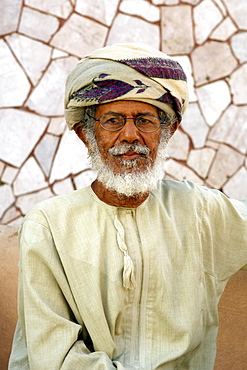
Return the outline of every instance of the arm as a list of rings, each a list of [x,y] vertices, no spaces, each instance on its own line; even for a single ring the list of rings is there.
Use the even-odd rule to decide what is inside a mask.
[[[20,252],[21,250],[19,281],[19,321],[15,337],[9,369],[47,369],[51,370],[60,369],[64,370],[79,369],[125,369],[120,363],[112,361],[107,353],[101,352],[90,352],[82,339],[82,334],[84,329],[82,321],[79,325],[79,314],[64,270],[61,261],[54,245],[53,239],[49,229],[46,225],[34,221],[26,220],[20,231]]]
[[[206,255],[205,260],[209,261],[209,270],[213,268],[216,271],[208,271],[211,273],[216,275],[217,279],[223,281],[229,278],[235,273],[241,269],[247,269],[247,200],[237,200],[229,199],[219,191],[209,190],[211,191],[206,190],[205,212],[203,212],[202,228],[203,232],[202,235],[206,243],[207,241],[212,246],[213,251],[208,250],[204,251]]]

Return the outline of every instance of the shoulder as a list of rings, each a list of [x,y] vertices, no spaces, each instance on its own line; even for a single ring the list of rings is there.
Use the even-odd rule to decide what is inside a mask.
[[[247,200],[237,200],[228,198],[226,195],[219,190],[207,188],[206,186],[200,186],[188,181],[161,180],[158,187],[154,194],[158,199],[160,199],[167,204],[172,204],[173,206],[184,207],[188,207],[191,211],[195,206],[198,211],[201,207],[205,214],[209,213],[212,216],[218,213],[234,212],[234,210],[241,213],[247,214]]]
[[[206,186],[200,186],[188,181],[162,180],[159,185],[156,194],[163,202],[173,207],[177,207],[181,210],[186,209],[190,212],[194,209],[198,214],[201,209],[204,218],[208,216],[211,220],[215,219],[216,224],[219,219],[226,219],[232,217],[232,219],[237,218],[247,219],[247,199],[241,200],[230,199],[223,193],[219,190],[207,188]]]
[[[213,190],[207,188],[203,186],[199,186],[189,181],[181,181],[169,180],[163,179],[159,184],[157,190],[157,194],[161,197],[165,199],[170,201],[183,200],[185,201],[189,199],[198,202],[204,202],[205,199],[212,194]]]
[[[158,189],[161,193],[172,196],[179,196],[181,197],[185,195],[188,196],[195,197],[207,200],[228,199],[228,197],[223,194],[220,190],[212,189],[205,186],[201,186],[194,183],[186,180],[182,181],[168,180],[165,179],[160,182]]]
[[[61,195],[50,198],[36,204],[27,214],[24,219],[24,222],[30,220],[45,224],[51,220],[57,220],[70,217],[74,214],[74,216],[77,212],[89,207],[92,202],[90,187],[85,188]]]

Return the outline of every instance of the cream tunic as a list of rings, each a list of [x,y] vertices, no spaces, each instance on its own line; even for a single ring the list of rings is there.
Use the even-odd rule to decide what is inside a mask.
[[[217,314],[217,304],[230,276],[247,265],[247,201],[229,200],[220,192],[196,186],[189,182],[179,182],[164,180],[142,205],[135,209],[113,207],[101,202],[89,187],[44,201],[36,206],[26,217],[20,232],[19,318],[14,341],[9,369],[55,370],[114,369],[163,370],[178,369],[211,370],[214,365],[218,319]],[[135,289],[126,289],[123,285],[123,267],[130,256],[134,266]]]

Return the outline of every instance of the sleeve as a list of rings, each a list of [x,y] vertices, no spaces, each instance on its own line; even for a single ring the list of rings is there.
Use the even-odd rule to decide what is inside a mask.
[[[54,245],[52,236],[48,227],[35,221],[27,219],[21,228],[19,233],[20,247],[20,253],[18,303],[18,313],[19,317],[10,360],[9,370],[19,369],[52,370],[72,370],[125,369],[118,361],[112,361],[105,352],[90,352],[82,338],[83,325],[79,325],[75,317],[76,307],[61,261]]]
[[[208,247],[205,251],[206,258],[205,259],[208,264],[209,273],[211,273],[217,277],[218,281],[226,280],[232,276],[233,274],[242,269],[247,269],[247,200],[234,200],[227,198],[222,192],[215,190],[206,190],[206,207],[203,213],[202,222],[202,234],[204,242]]]

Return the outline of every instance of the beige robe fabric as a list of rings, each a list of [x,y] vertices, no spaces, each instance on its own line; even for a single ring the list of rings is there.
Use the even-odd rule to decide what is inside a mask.
[[[179,182],[164,180],[142,205],[135,209],[113,207],[100,201],[89,187],[44,201],[36,206],[26,217],[20,232],[21,252],[19,290],[19,321],[15,336],[9,369],[58,370],[95,370],[110,369],[167,370],[176,369],[213,370],[218,320],[217,315],[217,304],[230,276],[247,265],[247,201],[230,201],[220,192],[196,186],[189,182]],[[136,285],[134,289],[124,289],[123,284],[124,254],[120,247],[116,219],[122,224],[127,252],[133,262]]]

